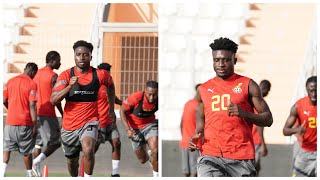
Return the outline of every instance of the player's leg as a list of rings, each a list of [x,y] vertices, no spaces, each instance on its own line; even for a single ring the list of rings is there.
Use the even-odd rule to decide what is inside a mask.
[[[64,130],[62,127],[61,131],[61,135],[62,147],[64,154],[67,159],[67,166],[69,173],[72,177],[77,177],[78,175],[79,162],[79,158],[81,147],[79,136],[81,129],[73,130]]]
[[[257,173],[256,177],[257,176],[259,176],[259,173],[261,169],[260,159],[261,159],[259,151],[260,149],[260,144],[255,144],[255,166]]]
[[[110,124],[107,129],[111,129],[109,130],[107,130],[107,138],[112,147],[112,171],[111,176],[114,177],[120,177],[119,172],[118,172],[120,160],[121,154],[121,148],[120,135],[118,130],[117,127],[113,128],[112,129],[112,125]]]
[[[219,158],[212,156],[202,155],[204,156],[199,157],[197,161],[197,173],[198,177],[226,177],[230,176],[226,170],[226,169],[223,163]]]
[[[10,158],[11,151],[3,151],[3,163],[2,168],[1,177],[5,177],[7,165],[8,165]]]
[[[82,128],[81,133],[81,137],[80,141],[81,141],[82,150],[84,157],[84,176],[92,176],[95,162],[95,146],[98,139],[98,127],[99,121],[91,121],[93,122],[89,122]]]
[[[187,156],[189,155],[188,152],[189,150],[186,148],[180,148],[181,154],[182,172],[185,177],[189,177],[190,175],[189,157]]]
[[[32,136],[33,131],[32,126],[18,126],[16,127],[19,133],[18,136],[19,136],[18,139],[19,153],[23,155],[23,158],[27,173],[27,176],[31,177],[32,176],[38,176],[32,170],[32,152],[35,145],[35,140]]]
[[[48,157],[54,152],[61,146],[60,137],[60,128],[59,123],[56,117],[47,117],[39,116],[38,118],[40,123],[40,127],[38,129],[41,136],[41,140],[43,144],[45,147],[44,151],[37,156],[33,161],[33,165],[39,175],[41,176],[40,167],[40,163]]]
[[[256,176],[255,161],[254,159],[248,160],[237,160],[226,158],[220,158],[218,159],[222,161],[223,166],[226,170],[228,174],[232,177],[252,177]]]
[[[297,177],[315,177],[316,173],[316,169],[317,153],[315,152],[308,152],[301,149],[299,153],[296,157],[294,165],[294,170]]]
[[[156,178],[158,175],[158,120],[156,120],[154,121],[142,129],[144,130],[140,131],[144,134],[145,139],[147,139],[147,142],[149,147],[151,151],[151,162],[153,169],[153,174]]]
[[[2,168],[1,177],[5,177],[7,165],[8,165],[10,158],[11,151],[15,150],[19,150],[18,149],[17,143],[14,140],[14,139],[11,140],[10,136],[10,132],[11,126],[5,125],[3,133],[3,161]]]
[[[191,151],[187,149],[188,151],[189,156],[187,157],[189,157],[189,161],[190,175],[192,177],[197,177],[197,167],[196,169],[197,164],[197,160],[199,156],[199,154],[200,154],[198,150],[196,150],[192,152]]]

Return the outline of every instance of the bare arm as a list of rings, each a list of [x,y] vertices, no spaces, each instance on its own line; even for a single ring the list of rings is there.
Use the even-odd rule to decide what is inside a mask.
[[[70,80],[69,85],[63,89],[59,91],[54,91],[52,92],[50,100],[51,104],[56,105],[62,101],[72,88],[77,82],[79,77],[75,76],[73,76]]]
[[[36,105],[36,101],[31,101],[29,102],[30,114],[32,119],[33,125],[33,132],[32,137],[35,138],[38,132],[37,131],[37,116],[36,112],[37,114]]]
[[[58,75],[56,74],[52,77],[51,84],[51,88],[53,88],[55,84],[58,77]],[[61,102],[60,102],[56,104],[56,106],[61,115],[62,116],[63,116],[63,112]]]
[[[126,115],[127,110],[124,109],[123,106],[120,106],[120,112],[119,110],[120,114],[120,117],[125,130],[128,137],[129,138],[133,138],[134,136],[134,135],[132,131],[129,127]]]
[[[201,99],[199,87],[197,90],[196,99],[198,102],[199,103],[196,109],[196,128],[195,133],[189,140],[189,147],[190,151],[193,151],[198,148],[197,145],[200,140],[200,139],[203,134],[205,124],[204,113],[204,105]]]
[[[205,123],[204,114],[204,105],[201,99],[199,87],[197,90],[196,99],[198,102],[199,103],[196,109],[196,133],[202,133],[204,130]]]
[[[8,99],[7,98],[3,98],[3,103],[6,108],[7,110],[8,108]]]
[[[114,107],[115,101],[115,87],[113,81],[108,87],[107,85],[108,89],[107,87],[107,92],[109,107],[109,112],[111,119],[113,118],[115,119]]]
[[[115,104],[117,104],[121,106],[122,105],[122,101],[116,96],[115,97]]]
[[[265,142],[263,133],[264,127],[261,127],[257,126],[257,130],[260,138],[261,143],[261,147],[259,148],[259,152],[262,157],[264,157],[268,154],[268,150],[266,145]]]
[[[296,105],[293,105],[290,111],[289,117],[288,117],[286,122],[283,128],[283,134],[286,136],[290,136],[295,133],[302,134],[305,132],[305,128],[303,128],[304,123],[305,125],[305,120],[300,126],[294,127],[293,127],[295,123],[297,118],[298,118],[298,114]]]
[[[227,109],[228,111],[228,115],[231,116],[236,116],[247,119],[258,126],[268,126],[270,127],[272,125],[273,121],[272,115],[268,106],[262,96],[261,91],[257,83],[252,80],[249,83],[249,94],[254,107],[257,110],[258,114],[253,114],[255,113],[248,112],[242,109],[237,105],[231,102],[230,101]]]

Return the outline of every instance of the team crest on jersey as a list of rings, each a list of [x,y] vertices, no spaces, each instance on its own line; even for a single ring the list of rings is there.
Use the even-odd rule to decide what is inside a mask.
[[[233,88],[233,92],[237,94],[242,92],[242,91],[241,87],[242,83],[240,83],[235,87]]]

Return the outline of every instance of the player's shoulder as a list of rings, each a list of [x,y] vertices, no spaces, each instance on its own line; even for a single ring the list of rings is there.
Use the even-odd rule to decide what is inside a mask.
[[[130,97],[135,98],[140,98],[141,99],[143,92],[144,91],[137,91],[139,92],[135,92],[130,95]]]
[[[59,77],[70,77],[71,72],[71,68],[69,68],[65,70],[59,74]]]
[[[303,97],[297,100],[296,103],[297,104],[303,103],[309,100],[309,98],[310,97],[306,96],[304,97]]]

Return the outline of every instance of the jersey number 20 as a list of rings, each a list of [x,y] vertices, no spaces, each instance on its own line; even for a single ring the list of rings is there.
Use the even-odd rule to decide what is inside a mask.
[[[222,94],[224,95],[219,96],[221,95],[216,95],[212,96],[212,111],[228,110],[227,109],[228,104],[228,100],[230,100],[230,94]]]

